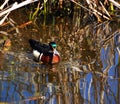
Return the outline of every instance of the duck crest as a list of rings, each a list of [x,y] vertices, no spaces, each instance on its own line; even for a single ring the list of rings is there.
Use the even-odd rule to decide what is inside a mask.
[[[42,61],[44,63],[49,63],[53,64],[61,62],[60,61],[60,57],[59,53],[56,49],[56,43],[55,42],[51,42],[47,45],[48,44],[43,44],[38,41],[31,39],[29,39],[29,41],[30,45],[33,50],[33,55],[38,61]]]

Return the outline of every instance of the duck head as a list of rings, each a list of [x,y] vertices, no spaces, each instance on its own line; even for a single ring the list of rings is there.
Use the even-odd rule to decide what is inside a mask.
[[[55,54],[59,55],[58,51],[56,50],[57,44],[54,42],[50,42],[49,44],[50,48],[53,52],[53,54]]]
[[[52,50],[56,49],[57,45],[55,42],[50,42],[49,45]]]
[[[55,64],[53,63],[58,63],[60,60],[60,55],[58,51],[56,50],[57,44],[54,42],[50,42],[49,45],[53,52],[52,63]]]

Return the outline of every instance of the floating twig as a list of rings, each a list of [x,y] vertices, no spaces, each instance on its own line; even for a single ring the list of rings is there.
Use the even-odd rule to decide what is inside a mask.
[[[17,28],[24,28],[26,26],[31,24],[32,22],[33,21],[29,21],[25,23],[18,26],[14,27],[6,32],[10,32],[16,29]]]

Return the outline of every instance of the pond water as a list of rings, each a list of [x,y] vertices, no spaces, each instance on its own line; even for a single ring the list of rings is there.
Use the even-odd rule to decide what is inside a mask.
[[[66,17],[62,18],[58,17],[57,18],[53,17],[49,18],[47,23],[40,19],[38,19],[37,24],[31,24],[26,26],[22,28],[15,28],[8,24],[4,26],[0,27],[0,34],[1,40],[7,38],[11,40],[11,45],[9,50],[0,53],[0,103],[4,102],[6,104],[118,104],[120,103],[119,96],[120,98],[119,89],[120,89],[119,80],[120,71],[119,70],[120,65],[119,62],[120,50],[119,52],[120,44],[120,37],[119,22],[114,22],[106,21],[103,23],[99,23],[99,24],[95,22],[84,25],[81,21],[77,12],[72,18]],[[42,64],[41,62],[35,62],[28,41],[31,38],[38,40],[44,43],[55,40],[57,44],[57,48],[60,53],[61,57],[61,61],[59,64],[51,65]],[[12,12],[10,16],[16,23],[15,26],[20,25],[28,21],[27,17],[22,10],[17,10]],[[7,33],[7,35],[3,35],[3,31]]]

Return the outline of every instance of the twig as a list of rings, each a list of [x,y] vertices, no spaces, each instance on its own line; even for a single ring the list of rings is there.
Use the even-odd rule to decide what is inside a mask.
[[[120,50],[118,46],[116,48],[118,52],[118,53],[120,57]]]
[[[8,35],[10,35],[8,33],[4,31],[0,31],[0,34],[3,34],[7,36]]]
[[[91,96],[90,98],[91,94],[91,89],[93,81],[93,78],[91,78],[90,83],[88,89],[88,101],[91,101]]]
[[[10,32],[16,29],[17,28],[24,28],[26,26],[31,24],[32,22],[33,21],[29,21],[25,23],[18,26],[14,27],[6,32]]]
[[[112,39],[117,32],[120,32],[119,28],[118,30],[117,30],[108,37],[100,42],[101,44],[102,42],[102,46],[103,45]]]
[[[120,9],[120,4],[117,2],[113,0],[109,0],[112,4]]]
[[[93,12],[93,14],[97,15],[97,14],[108,20],[110,20],[110,18],[101,13],[93,7],[89,1],[90,0],[86,0],[87,4],[88,2],[89,7]]]
[[[7,12],[7,15],[6,13],[5,18],[4,16],[2,20],[0,20],[0,25],[2,25],[4,21],[5,21],[7,17],[10,13],[11,12]],[[17,3],[15,2],[12,6],[11,8],[15,6],[16,6]],[[0,13],[1,13],[1,12],[0,11]]]
[[[7,4],[9,0],[5,0],[5,2],[0,6],[0,10],[2,10],[6,4]]]
[[[33,97],[22,100],[19,101],[19,103],[30,101],[37,100],[41,99],[39,100],[45,100],[45,96],[33,96]],[[16,101],[12,101],[14,102],[10,102],[12,103],[16,103]]]
[[[69,0],[71,1],[77,5],[81,7],[90,12],[93,13],[92,11],[80,4],[73,0]]]
[[[92,6],[89,7],[90,9],[87,8],[78,3],[76,1],[73,0],[69,0],[76,4],[77,5],[94,14],[97,16],[97,14],[108,20],[110,20],[110,18],[104,15],[92,7]],[[88,0],[86,0],[88,4],[88,5],[91,5],[89,4],[90,3]],[[91,10],[90,9],[91,9]]]
[[[104,6],[100,0],[100,3],[105,13],[111,18],[110,14],[109,13]]]
[[[9,20],[8,22],[6,22],[0,25],[0,27],[3,26],[5,26],[9,24]]]
[[[4,10],[0,12],[0,17],[6,14],[7,14],[7,13],[19,8],[34,2],[39,1],[37,0],[25,0],[27,1],[23,1],[22,3],[17,4],[17,2],[13,3],[16,4],[12,7],[4,11]]]
[[[0,24],[1,26],[6,19],[10,12],[9,11],[1,21],[0,19]]]

